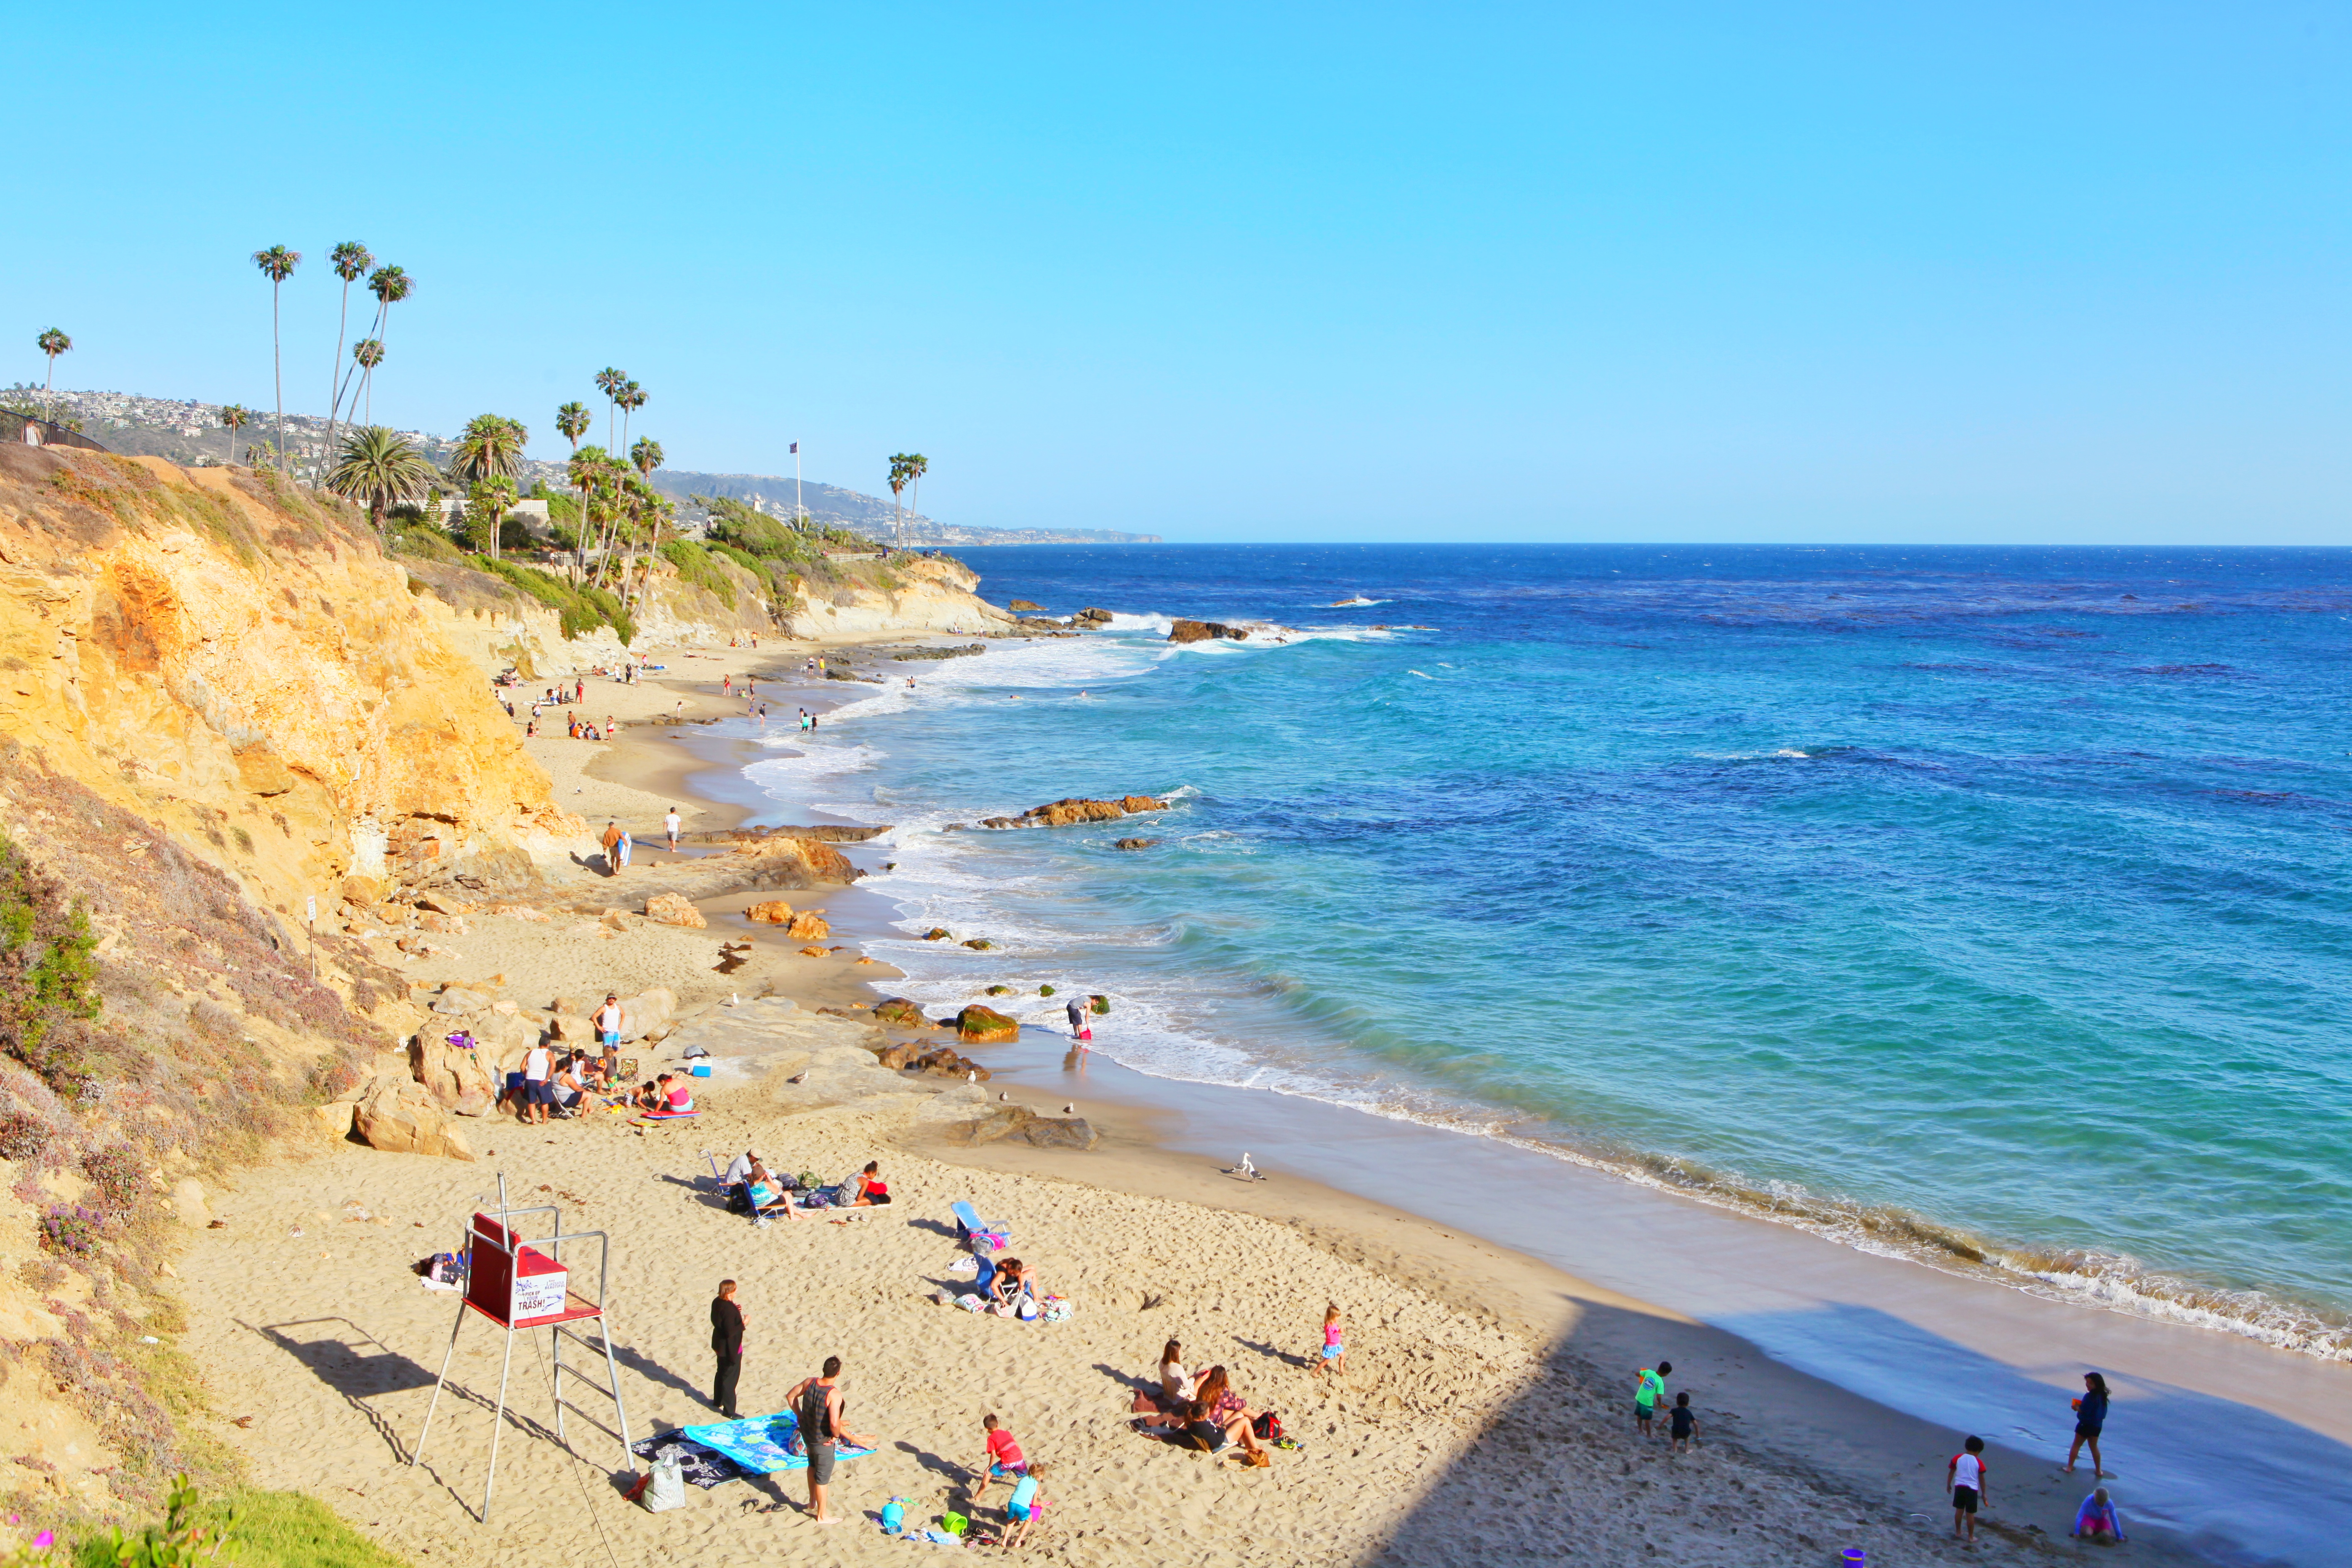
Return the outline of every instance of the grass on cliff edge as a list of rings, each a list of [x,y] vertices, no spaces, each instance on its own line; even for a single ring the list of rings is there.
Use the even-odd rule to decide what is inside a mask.
[[[318,1500],[299,1492],[240,1489],[231,1494],[228,1502],[240,1510],[235,1562],[242,1568],[409,1568],[408,1563],[368,1540]],[[102,1533],[76,1540],[70,1555],[74,1568],[117,1568]],[[219,1520],[226,1510],[215,1503],[198,1510],[207,1523]]]

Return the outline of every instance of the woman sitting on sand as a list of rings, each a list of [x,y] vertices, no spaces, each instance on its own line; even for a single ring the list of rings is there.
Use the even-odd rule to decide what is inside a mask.
[[[1194,1398],[1194,1378],[1181,1363],[1181,1343],[1171,1338],[1164,1346],[1159,1371],[1163,1407],[1172,1412],[1190,1403]]]
[[[1034,1314],[1037,1293],[1033,1277],[1018,1258],[1006,1258],[1000,1263],[987,1289],[1000,1315],[1011,1316],[1019,1315],[1024,1300]]]
[[[747,1188],[755,1217],[780,1213],[788,1219],[797,1217],[787,1191],[782,1183],[770,1173],[761,1162],[753,1160]]]
[[[1246,1424],[1257,1415],[1231,1386],[1225,1367],[1216,1364],[1200,1375],[1194,1393],[1194,1403],[1207,1405],[1214,1420],[1222,1425],[1238,1418]]]
[[[878,1161],[869,1161],[859,1174],[847,1184],[850,1193],[846,1206],[871,1206],[889,1204],[892,1200],[887,1186],[880,1178],[878,1172]]]

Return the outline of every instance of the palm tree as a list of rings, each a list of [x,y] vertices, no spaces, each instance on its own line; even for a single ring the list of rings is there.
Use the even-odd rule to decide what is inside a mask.
[[[513,481],[519,474],[529,431],[519,421],[487,413],[473,418],[465,428],[453,452],[449,468],[449,477],[462,485],[504,480],[509,500],[514,492]],[[495,560],[499,552],[496,526],[492,526],[489,553]]]
[[[361,376],[362,389],[371,383],[373,371],[384,358],[383,346],[380,340],[372,337],[359,341],[352,345],[353,370],[346,375],[356,374]],[[355,393],[352,401],[356,405],[361,400]],[[372,396],[369,403],[372,415]]]
[[[224,407],[219,416],[221,424],[228,430],[228,466],[235,466],[236,432],[251,416],[241,405],[231,405]]]
[[[390,551],[385,532],[385,514],[392,506],[425,500],[438,477],[433,466],[414,446],[383,426],[367,426],[349,433],[338,462],[326,477],[326,488],[332,492],[367,506],[380,539]]]
[[[906,488],[912,475],[912,454],[894,454],[889,460],[888,484],[894,494],[894,541],[903,540],[903,507],[899,504]]]
[[[63,353],[70,351],[73,345],[69,336],[60,330],[53,328],[41,332],[37,339],[37,345],[48,358],[48,374],[45,377],[44,395],[45,416],[54,421],[54,409],[51,398],[55,360]]]
[[[632,380],[626,383],[616,401],[622,412],[621,439],[625,446],[627,442],[630,416],[646,403],[647,396],[638,384]]]
[[[914,515],[919,515],[919,480],[928,471],[928,459],[924,455],[918,453],[908,456],[908,477],[913,489],[914,497],[911,508]]]
[[[377,343],[373,362],[369,364],[362,384],[367,398],[366,416],[372,422],[372,385],[373,366],[383,358],[382,342],[391,304],[405,300],[413,291],[414,280],[400,266],[385,266],[370,276],[369,287],[379,301],[376,325],[371,338]]]
[[[326,447],[332,451],[334,445],[334,431],[344,387],[341,362],[347,326],[349,289],[352,283],[365,275],[373,263],[373,257],[361,242],[344,242],[336,246],[331,253],[331,267],[342,282],[339,315],[338,344],[331,365],[331,409]]]
[[[282,469],[285,441],[283,419],[282,362],[279,342],[279,297],[283,281],[292,274],[300,260],[300,255],[282,245],[277,245],[253,254],[252,261],[273,283],[273,364],[277,385],[277,437],[275,445],[278,465]]]
[[[661,466],[665,457],[664,450],[658,442],[647,437],[639,439],[630,449],[629,458],[640,474],[647,478]]]
[[[556,417],[556,427],[570,444],[573,453],[578,454],[580,437],[590,428],[591,416],[584,404],[572,400],[560,406]],[[581,513],[575,535],[575,548],[572,580],[576,583],[583,572],[586,532],[586,511],[584,493],[581,492],[575,479],[574,489],[580,501]]]
[[[618,449],[617,415],[624,389],[629,384],[626,374],[616,368],[608,366],[595,374],[593,384],[606,395],[612,405],[608,412],[608,447]]]

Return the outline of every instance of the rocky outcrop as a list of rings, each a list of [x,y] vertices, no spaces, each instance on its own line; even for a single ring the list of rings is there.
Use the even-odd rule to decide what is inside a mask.
[[[645,918],[656,923],[689,929],[705,929],[708,921],[701,912],[684,898],[673,893],[656,894],[647,899],[644,909]]]
[[[1111,612],[1098,607],[1086,607],[1072,617],[1071,624],[1083,629],[1109,625],[1113,617]]]
[[[1084,1118],[1047,1118],[1020,1105],[1001,1104],[990,1107],[982,1115],[969,1121],[951,1123],[941,1131],[949,1142],[971,1147],[1009,1139],[1041,1148],[1092,1149],[1099,1135]]]
[[[807,942],[822,940],[830,937],[830,924],[815,911],[810,910],[793,915],[785,928],[785,934],[793,939]]]
[[[789,902],[780,900],[758,901],[745,909],[744,913],[747,918],[757,922],[779,925],[786,923],[793,918],[794,910]]]
[[[898,662],[941,660],[982,654],[988,650],[982,642],[961,646],[912,649],[893,656]]]
[[[982,819],[980,826],[995,829],[1067,826],[1086,822],[1113,820],[1129,815],[1168,809],[1166,800],[1139,795],[1129,795],[1115,801],[1080,798],[1069,798],[1035,807],[1016,817],[1000,816]]]
[[[962,1043],[990,1043],[1017,1039],[1020,1028],[1018,1021],[977,1004],[971,1004],[963,1007],[956,1016],[956,1027],[959,1038]]]
[[[926,1047],[912,1043],[899,1043],[880,1048],[876,1055],[881,1065],[894,1070],[919,1071],[934,1077],[974,1082],[987,1082],[992,1075],[987,1068],[947,1047]]]
[[[1006,607],[1009,611],[1018,613],[1024,612],[1045,613],[1045,606],[1026,599],[1015,599],[1008,601]]]
[[[944,557],[896,556],[887,560],[847,563],[824,575],[793,578],[793,599],[777,605],[777,621],[786,636],[801,638],[875,636],[919,630],[971,635],[1007,626],[1013,617],[977,597],[978,576],[959,562]]]
[[[869,840],[892,831],[889,826],[858,826],[842,825],[751,827],[683,833],[680,837],[681,844],[744,846],[761,844],[778,839],[796,839],[829,843],[856,843]]]
[[[1249,635],[1248,630],[1225,624],[1188,619],[1175,619],[1166,639],[1174,643],[1188,643],[1222,638],[1245,641]]]
[[[693,904],[739,892],[809,889],[830,884],[846,884],[864,875],[829,844],[811,839],[775,837],[741,844],[729,853],[665,863],[643,872],[633,870],[622,880],[634,896],[648,899],[671,893]]]
[[[1155,838],[1135,837],[1125,837],[1117,841],[1114,847],[1122,851],[1141,851],[1155,846],[1160,841]]]
[[[450,1045],[444,1035],[429,1029],[418,1033],[409,1047],[410,1077],[423,1086],[439,1105],[458,1116],[482,1116],[497,1100],[497,1085],[477,1050]]]
[[[378,1077],[358,1102],[354,1114],[354,1131],[372,1147],[381,1151],[442,1156],[472,1162],[474,1157],[448,1111],[425,1085],[406,1075],[384,1074]]]
[[[894,1026],[908,1028],[929,1027],[929,1021],[916,1003],[902,997],[891,997],[876,1004],[872,1010],[873,1016],[878,1022]]]

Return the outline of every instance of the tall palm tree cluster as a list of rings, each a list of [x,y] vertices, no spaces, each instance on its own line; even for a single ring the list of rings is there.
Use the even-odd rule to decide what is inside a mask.
[[[467,490],[468,522],[488,540],[488,553],[494,559],[499,557],[503,520],[514,503],[529,430],[519,421],[486,413],[470,420],[463,432],[451,457],[447,476]]]
[[[919,453],[893,454],[889,460],[888,483],[894,496],[894,505],[902,499],[905,491],[910,484],[916,487],[917,510],[919,514],[919,479],[928,470],[928,458]],[[906,526],[904,507],[899,507],[894,517],[894,543],[904,546]]]
[[[332,247],[329,266],[341,281],[337,343],[331,367],[331,398],[326,447],[339,456],[334,430],[344,416],[346,396],[354,411],[366,407],[366,423],[372,424],[372,375],[384,359],[383,340],[391,306],[411,296],[415,280],[399,266],[376,267],[374,256],[360,242],[346,241]],[[279,468],[286,467],[280,305],[283,284],[293,276],[302,259],[301,253],[280,244],[253,253],[252,262],[272,283],[273,361],[277,412],[273,459]],[[344,364],[344,349],[348,335],[348,300],[352,285],[363,279],[378,303],[369,334],[351,345],[351,364]],[[230,421],[223,419],[230,426],[233,458],[236,427],[245,420]]]

